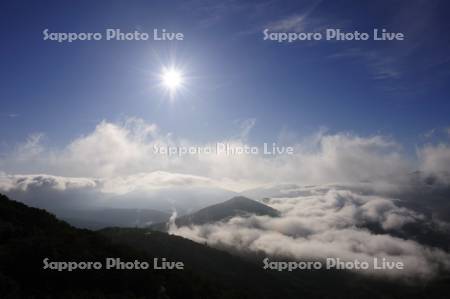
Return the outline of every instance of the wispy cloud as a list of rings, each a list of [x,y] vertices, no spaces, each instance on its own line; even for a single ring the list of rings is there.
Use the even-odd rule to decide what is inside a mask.
[[[216,25],[230,18],[241,14],[245,14],[247,19],[260,14],[269,6],[275,2],[271,0],[255,2],[247,1],[249,2],[234,0],[217,1],[211,0],[192,0],[184,2],[183,9],[198,16],[198,23],[200,27],[208,27]]]
[[[251,131],[255,125],[256,123],[256,119],[254,118],[248,118],[250,119],[241,120],[237,120],[235,121],[238,125],[240,129],[240,132],[238,138],[242,140],[247,140]]]
[[[329,58],[334,59],[351,59],[349,60],[357,59],[365,64],[368,68],[371,73],[373,78],[378,80],[385,79],[398,79],[401,77],[402,73],[401,69],[397,63],[395,57],[389,55],[381,51],[372,49],[372,50],[365,49],[361,48],[354,47],[352,48],[346,48],[328,56]]]
[[[10,118],[15,118],[19,117],[19,114],[15,113],[1,113],[0,116]]]
[[[311,15],[314,11],[320,4],[323,1],[319,0],[313,2],[303,9],[301,13],[296,13],[285,16],[274,21],[269,22],[265,27],[270,29],[270,31],[279,32],[295,32],[314,31],[318,31],[322,28],[320,26],[323,22],[315,18],[311,18]]]

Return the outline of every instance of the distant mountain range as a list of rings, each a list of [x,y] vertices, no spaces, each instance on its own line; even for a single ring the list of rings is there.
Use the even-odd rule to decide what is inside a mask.
[[[63,210],[58,211],[57,215],[72,225],[79,228],[84,228],[96,230],[108,227],[150,227],[164,231],[171,215],[168,213],[150,209],[133,209],[109,208],[111,209],[71,210]],[[274,217],[279,215],[278,211],[268,206],[261,203],[242,196],[238,196],[224,202],[206,207],[195,212],[177,218],[175,222],[178,226],[191,225],[198,225],[222,221],[236,216],[263,215]]]
[[[110,209],[76,210],[72,210],[60,211],[59,216],[73,226],[81,228],[94,229],[94,230],[109,227],[146,227],[156,223],[168,221],[170,217],[169,213],[148,209],[128,209],[112,208]]]

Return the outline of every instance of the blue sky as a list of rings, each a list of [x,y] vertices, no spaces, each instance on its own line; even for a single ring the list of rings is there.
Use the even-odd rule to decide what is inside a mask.
[[[53,146],[62,145],[79,136],[91,132],[101,120],[117,121],[127,117],[137,117],[158,125],[165,131],[194,141],[203,142],[225,138],[236,133],[240,120],[257,119],[249,142],[273,141],[277,139],[281,131],[286,130],[301,138],[325,126],[332,132],[349,132],[365,136],[380,134],[393,137],[412,148],[431,130],[443,130],[449,126],[450,105],[449,96],[450,37],[447,1],[267,1],[89,1],[63,2],[57,1],[6,1],[1,4],[1,24],[0,71],[1,89],[0,137],[3,149],[22,141],[31,133],[42,132]],[[370,31],[376,27],[406,34],[406,41],[349,41],[341,42],[327,41],[284,43],[263,40],[263,28],[280,28],[287,31],[314,31],[323,28],[340,28],[346,31]],[[63,43],[43,40],[42,31],[46,28],[53,32],[102,32],[107,28],[118,28],[125,32],[136,30],[150,32],[155,28],[184,33],[185,39],[177,42],[147,41],[98,41]],[[169,102],[154,78],[171,57],[184,67],[187,79],[185,91]]]

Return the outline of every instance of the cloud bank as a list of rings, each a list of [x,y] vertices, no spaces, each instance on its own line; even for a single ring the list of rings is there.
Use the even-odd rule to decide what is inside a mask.
[[[14,175],[0,174],[0,192],[6,194],[13,199],[21,201],[29,205],[47,209],[58,214],[61,210],[78,209],[123,208],[146,208],[170,212],[175,209],[183,213],[187,213],[200,208],[226,200],[236,194],[234,192],[220,188],[220,184],[210,179],[197,176],[158,171],[150,173],[141,173],[132,175],[107,178],[87,178],[65,177],[42,174],[38,175]]]
[[[421,170],[427,173],[440,175],[450,170],[450,148],[448,144],[428,145],[418,149],[416,162],[411,162],[411,158],[406,156],[400,144],[389,138],[379,135],[363,137],[347,133],[328,134],[321,132],[302,140],[296,140],[290,144],[294,149],[294,155],[279,155],[273,156],[242,154],[232,155],[220,154],[166,155],[155,151],[155,147],[199,147],[214,146],[218,142],[225,143],[234,148],[248,146],[262,147],[262,144],[252,144],[247,141],[250,130],[255,124],[255,120],[249,120],[242,125],[241,132],[236,137],[204,144],[196,144],[186,139],[174,137],[171,133],[162,133],[157,125],[147,123],[140,119],[129,119],[121,123],[102,122],[89,134],[76,138],[65,146],[57,149],[45,145],[41,134],[32,135],[24,143],[19,145],[12,152],[4,153],[0,160],[0,170],[10,174],[42,173],[68,177],[84,177],[107,178],[160,171],[193,175],[207,178],[221,182],[223,188],[239,191],[259,185],[290,182],[308,184],[369,181],[390,181],[395,180],[414,170]],[[275,140],[266,140],[270,144]]]
[[[429,279],[439,274],[441,270],[450,270],[450,255],[443,250],[424,245],[414,240],[397,237],[388,232],[400,231],[408,224],[423,224],[427,221],[424,215],[410,209],[397,205],[397,200],[385,197],[369,195],[362,195],[350,190],[341,190],[331,187],[326,188],[322,187],[304,187],[299,190],[308,195],[292,197],[276,197],[266,200],[267,204],[281,212],[281,217],[275,218],[266,216],[236,217],[223,222],[198,226],[182,227],[171,226],[170,233],[182,236],[201,243],[207,243],[212,246],[245,252],[263,252],[268,255],[293,260],[319,260],[331,257],[339,258],[344,261],[366,261],[371,265],[374,257],[403,262],[405,266],[405,270],[364,270],[367,274],[403,278]],[[383,233],[375,232],[369,228],[374,226],[380,228]]]

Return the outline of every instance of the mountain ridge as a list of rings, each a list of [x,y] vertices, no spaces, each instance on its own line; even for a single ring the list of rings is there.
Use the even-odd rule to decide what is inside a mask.
[[[176,218],[174,223],[178,226],[200,225],[218,222],[238,216],[244,216],[253,215],[275,217],[279,217],[279,211],[276,210],[262,203],[243,196],[236,196],[221,203],[208,206],[193,213]],[[169,222],[152,225],[152,228],[159,230],[166,230]]]

